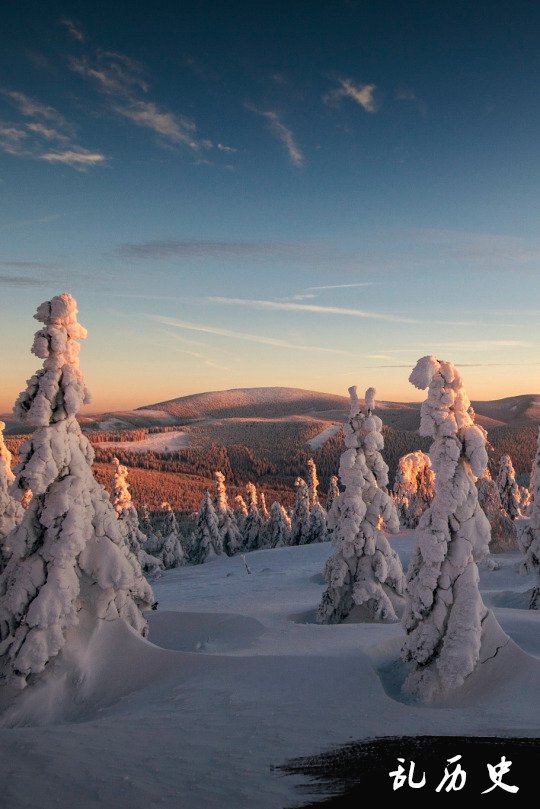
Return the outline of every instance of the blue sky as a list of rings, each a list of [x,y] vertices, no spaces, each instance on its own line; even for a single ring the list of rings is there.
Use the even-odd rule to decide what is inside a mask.
[[[375,386],[381,399],[421,399],[406,379],[417,358],[429,352],[462,366],[469,394],[480,399],[540,391],[540,231],[540,185],[539,6],[531,2],[282,2],[44,3],[6,0],[0,36],[0,336],[4,354],[0,410],[7,410],[38,362],[28,353],[35,328],[32,315],[40,301],[67,289],[78,299],[81,321],[90,331],[80,357],[97,409],[136,406],[197,391],[247,386],[286,385],[343,393],[351,383]]]

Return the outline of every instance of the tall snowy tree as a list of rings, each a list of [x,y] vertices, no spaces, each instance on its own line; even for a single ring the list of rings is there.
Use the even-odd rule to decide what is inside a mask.
[[[479,504],[490,524],[491,530],[491,538],[489,549],[491,553],[498,553],[517,549],[517,531],[515,522],[509,517],[502,507],[498,488],[496,482],[492,480],[487,468],[483,476],[478,478],[476,482]]]
[[[319,501],[318,490],[319,483],[315,461],[311,457],[308,461],[308,471],[307,482],[309,494],[309,504],[311,510]]]
[[[268,522],[270,515],[267,506],[266,501],[266,497],[263,491],[259,494],[260,513],[264,523]]]
[[[295,482],[296,492],[296,498],[291,517],[291,530],[290,545],[298,545],[309,544],[310,538],[310,519],[309,496],[309,489],[307,484],[302,478],[298,477]]]
[[[197,517],[196,526],[192,542],[191,558],[190,561],[194,564],[201,564],[205,562],[209,559],[221,554],[223,550],[217,515],[209,492],[206,491],[201,504]]]
[[[327,529],[327,514],[321,503],[317,500],[310,513],[309,532],[309,536],[306,544],[309,543],[324,542],[328,540],[330,535]]]
[[[405,684],[405,690],[427,702],[460,687],[479,662],[483,623],[488,614],[479,593],[477,564],[489,551],[490,525],[478,502],[475,478],[483,475],[488,463],[485,430],[474,423],[470,413],[470,402],[457,369],[450,363],[427,356],[419,359],[408,380],[420,390],[428,389],[428,395],[421,408],[420,435],[433,437],[430,456],[435,477],[435,494],[431,505],[421,518],[417,532],[417,545],[408,572],[407,603],[403,621],[407,634],[403,649],[403,659],[413,664]]]
[[[233,511],[229,507],[224,474],[220,471],[215,471],[214,476],[215,496],[214,501],[222,547],[227,555],[232,556],[240,550],[243,542],[242,535],[235,518]]]
[[[532,476],[533,484],[531,510],[529,519],[523,522],[518,531],[518,542],[524,554],[523,573],[535,572],[538,578],[537,583],[531,594],[529,609],[540,610],[540,430],[539,430],[536,456],[534,462],[534,472]]]
[[[428,455],[421,451],[417,451],[407,454],[399,459],[393,490],[396,505],[401,525],[406,528],[415,528],[418,524],[420,518],[430,505],[434,495],[434,477],[431,467],[431,462]]]
[[[15,477],[11,467],[12,456],[5,444],[3,434],[6,424],[0,420],[0,572],[3,568],[11,555],[10,541],[6,542],[7,538],[23,519],[24,511],[22,505],[12,494],[12,487]]]
[[[267,527],[268,546],[272,548],[285,546],[290,543],[291,525],[291,521],[284,508],[275,500],[270,507],[270,518]]]
[[[501,456],[499,464],[499,469],[497,477],[497,482],[501,503],[503,508],[510,518],[514,520],[521,516],[520,508],[521,500],[519,487],[516,481],[514,468],[510,455],[506,454]]]
[[[147,635],[147,623],[141,611],[154,605],[153,593],[123,535],[107,492],[92,476],[93,450],[81,431],[75,415],[89,398],[79,366],[79,341],[86,337],[86,331],[77,321],[77,305],[71,295],[64,293],[40,305],[34,317],[45,325],[36,333],[32,349],[35,355],[44,360],[42,368],[28,382],[27,389],[19,396],[14,409],[15,416],[34,429],[33,436],[21,447],[21,462],[17,468],[16,486],[22,491],[31,490],[33,495],[22,521],[10,538],[12,555],[0,579],[0,671],[2,677],[23,687],[59,659],[69,637],[72,641],[84,613],[86,632],[106,621],[124,620],[142,635]]]
[[[157,556],[162,562],[165,569],[172,569],[186,564],[186,555],[182,544],[180,532],[174,511],[169,503],[166,501],[161,504],[163,516],[160,528],[157,536],[159,549]]]
[[[404,575],[399,557],[390,546],[381,528],[383,521],[393,533],[399,531],[399,523],[394,504],[386,489],[388,468],[379,452],[384,448],[381,419],[373,414],[375,407],[373,388],[367,391],[364,412],[361,411],[355,385],[349,389],[351,404],[349,420],[345,428],[345,450],[341,456],[339,472],[345,491],[333,504],[329,517],[329,524],[333,531],[336,550],[326,563],[325,574],[327,586],[318,609],[317,618],[318,623],[338,623],[348,617],[354,609],[356,619],[396,622],[403,603]]]
[[[237,524],[242,536],[242,544],[244,541],[244,529],[245,521],[248,515],[248,511],[246,503],[242,495],[239,494],[234,497],[235,509],[234,513]]]
[[[329,513],[335,500],[340,496],[339,486],[338,485],[338,478],[336,475],[332,475],[330,479],[329,486],[327,494],[326,509],[327,513]]]
[[[144,548],[147,538],[140,528],[138,515],[132,500],[127,481],[128,471],[127,467],[121,464],[115,456],[113,460],[114,472],[114,479],[111,499],[125,537],[131,550],[137,557],[143,571],[151,575],[156,575],[162,570],[164,566],[161,560],[149,554]]]
[[[258,496],[256,488],[253,483],[249,482],[245,486],[246,492],[247,515],[244,522],[243,528],[244,546],[247,551],[255,550],[262,547],[263,543],[263,530],[264,522],[258,506]]]

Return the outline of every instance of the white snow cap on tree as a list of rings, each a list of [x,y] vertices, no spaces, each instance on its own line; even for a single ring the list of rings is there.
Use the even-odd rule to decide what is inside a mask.
[[[11,491],[15,476],[11,468],[11,454],[5,444],[3,434],[5,423],[0,420],[0,571],[11,555],[9,542],[5,542],[6,539],[22,520],[25,512],[20,502],[12,495]]]
[[[399,459],[393,490],[396,505],[401,524],[406,528],[415,528],[418,524],[420,517],[429,506],[434,496],[434,477],[431,467],[431,462],[428,455],[421,451],[417,451],[405,455]]]
[[[128,546],[107,493],[94,479],[91,468],[94,454],[75,417],[79,408],[88,398],[78,361],[80,340],[86,338],[86,331],[77,321],[77,304],[70,294],[64,293],[41,305],[34,316],[45,325],[35,335],[32,352],[44,360],[43,367],[28,382],[28,387],[18,398],[14,412],[24,423],[38,428],[21,449],[21,462],[17,468],[16,485],[22,490],[31,489],[33,496],[22,522],[10,537],[12,555],[0,579],[0,672],[2,677],[23,687],[29,678],[39,674],[56,659],[79,625],[79,614],[84,610],[86,622],[124,620],[142,635],[147,635],[147,624],[141,612],[154,604],[152,590],[142,575],[140,565]]]
[[[426,702],[445,695],[462,685],[479,662],[483,624],[488,614],[479,594],[477,561],[483,559],[489,551],[490,525],[478,502],[475,478],[483,475],[488,463],[485,430],[474,424],[470,409],[470,403],[458,370],[450,363],[427,355],[419,360],[409,378],[412,384],[421,389],[428,388],[428,397],[422,404],[420,434],[433,437],[430,455],[435,478],[435,493],[431,506],[421,517],[417,534],[417,546],[408,571],[407,603],[403,621],[407,633],[402,656],[413,664],[404,689]]]
[[[400,528],[394,504],[386,490],[388,468],[379,452],[383,447],[381,419],[373,414],[375,390],[369,389],[366,395],[367,408],[361,413],[356,386],[349,388],[351,403],[349,423],[345,428],[345,449],[340,460],[340,478],[345,490],[333,503],[328,519],[336,550],[326,563],[325,574],[327,586],[318,609],[317,618],[318,623],[338,623],[352,614],[356,619],[394,622],[398,620],[397,612],[403,606],[404,575],[398,555],[390,546],[380,526],[383,520],[395,533]]]
[[[340,492],[338,484],[338,476],[332,475],[329,482],[329,486],[327,494],[326,508],[327,514],[331,510],[334,500],[340,496]]]
[[[233,512],[229,507],[225,481],[225,477],[221,471],[216,471],[214,474],[215,498],[215,507],[221,541],[224,550],[227,555],[231,556],[238,552],[242,546],[242,536]]]
[[[499,464],[499,469],[497,477],[497,483],[502,507],[511,519],[515,519],[521,516],[521,493],[515,477],[515,471],[510,454],[506,454],[501,456]]]
[[[532,592],[530,600],[530,609],[540,610],[540,430],[539,430],[536,456],[534,462],[534,468],[531,511],[529,519],[523,522],[518,531],[518,542],[525,556],[523,567],[523,572],[536,572],[538,577],[537,583]]]
[[[268,539],[268,546],[272,548],[281,547],[288,545],[290,541],[291,525],[291,521],[284,508],[276,500],[271,504],[270,511],[270,518],[266,528],[266,532]]]

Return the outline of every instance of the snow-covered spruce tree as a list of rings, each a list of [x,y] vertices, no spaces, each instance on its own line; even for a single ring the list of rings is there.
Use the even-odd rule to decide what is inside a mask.
[[[435,478],[435,494],[431,505],[421,518],[417,532],[417,545],[407,575],[408,589],[403,621],[407,634],[403,649],[403,659],[414,664],[403,687],[423,701],[430,701],[456,690],[473,671],[479,661],[483,624],[488,614],[479,592],[477,562],[483,559],[489,551],[490,529],[489,522],[479,505],[475,480],[487,468],[486,434],[482,427],[475,425],[470,413],[470,403],[458,371],[453,365],[427,355],[418,361],[408,380],[419,389],[430,389],[421,409],[420,435],[433,437],[430,455]]]
[[[161,508],[164,513],[158,535],[158,540],[159,550],[157,556],[162,562],[164,569],[170,569],[175,568],[186,564],[186,555],[181,540],[181,536],[175,514],[170,504],[166,500],[161,504]]]
[[[522,567],[522,572],[527,573],[536,572],[538,577],[537,583],[531,594],[530,603],[530,609],[540,610],[540,430],[539,430],[537,450],[534,462],[534,472],[531,476],[533,480],[532,498],[530,518],[520,525],[518,532],[518,543],[523,552],[525,557]]]
[[[254,483],[248,482],[245,487],[246,495],[247,515],[244,522],[243,529],[244,546],[247,551],[251,551],[261,548],[263,544],[263,532],[264,522],[258,506],[258,495]]]
[[[127,481],[128,471],[127,467],[121,464],[115,456],[113,460],[114,472],[114,479],[111,499],[122,529],[131,551],[136,555],[143,571],[151,575],[157,575],[163,568],[161,560],[149,554],[144,548],[147,538],[140,528],[138,515],[132,500]]]
[[[267,541],[268,547],[272,548],[285,546],[290,544],[291,522],[287,513],[280,503],[275,501],[271,504],[270,511],[270,518],[266,527]]]
[[[214,476],[215,496],[214,501],[218,522],[219,532],[223,549],[227,555],[232,556],[241,549],[243,541],[242,536],[233,512],[229,507],[224,474],[220,471],[215,471]]]
[[[308,461],[308,471],[307,482],[309,494],[309,505],[311,509],[319,502],[318,489],[319,483],[315,461],[311,457]]]
[[[492,479],[488,470],[486,469],[484,475],[476,480],[479,504],[490,524],[491,530],[491,538],[489,549],[491,553],[498,553],[517,549],[517,531],[515,522],[509,517],[502,507],[496,482]]]
[[[270,515],[267,506],[266,501],[266,497],[264,493],[265,492],[261,492],[259,496],[259,500],[260,506],[259,510],[264,523],[267,523],[270,518]]]
[[[201,564],[205,562],[210,558],[220,555],[223,551],[222,542],[219,529],[218,518],[209,492],[206,491],[201,504],[197,517],[196,526],[191,547],[191,556],[190,561],[194,564]]]
[[[401,525],[406,528],[415,528],[418,524],[420,518],[430,505],[434,495],[434,477],[431,467],[431,462],[428,455],[421,451],[417,451],[407,454],[399,459],[393,490],[394,497]]]
[[[291,517],[291,528],[290,545],[299,545],[308,544],[310,540],[310,522],[309,491],[308,486],[302,478],[298,477],[295,482],[296,492],[296,498]]]
[[[326,509],[327,513],[329,513],[333,504],[334,500],[338,498],[340,494],[338,483],[338,478],[336,475],[332,475],[330,479],[329,486],[327,494]]]
[[[377,484],[387,481],[387,467],[379,453],[384,445],[381,432],[382,421],[372,413],[375,405],[373,388],[367,392],[365,411],[361,411],[355,385],[349,389],[351,408],[348,423],[345,427],[345,450],[341,455],[339,472],[344,491],[333,503],[329,518],[336,550],[326,563],[325,574],[327,585],[317,612],[317,622],[322,623],[340,623],[355,610],[355,617],[368,621],[396,622],[403,603],[404,577],[399,557],[390,546],[381,528],[383,521],[393,533],[398,531],[399,524],[394,504],[386,490]],[[371,469],[367,462],[366,452],[370,454]],[[377,470],[378,478],[372,470]]]
[[[307,543],[324,542],[330,538],[330,535],[327,529],[327,514],[321,503],[317,500],[310,513],[309,532]]]
[[[14,409],[15,416],[34,429],[33,436],[21,447],[21,461],[16,470],[16,486],[22,491],[31,490],[33,495],[22,521],[10,538],[12,555],[0,579],[0,670],[2,678],[23,687],[61,655],[67,643],[74,640],[84,612],[86,632],[92,623],[97,627],[103,621],[124,620],[142,635],[147,635],[147,623],[141,611],[154,605],[153,593],[123,535],[107,492],[92,476],[93,450],[81,431],[75,415],[89,398],[79,366],[79,341],[86,337],[86,331],[77,321],[77,305],[71,295],[65,293],[39,305],[35,318],[45,324],[36,334],[32,349],[35,355],[44,360],[43,367],[28,382],[27,389],[19,396]]]
[[[12,495],[12,485],[16,477],[11,468],[11,454],[5,444],[3,434],[6,424],[0,420],[0,572],[3,568],[11,555],[10,543],[5,540],[22,521],[24,514],[22,504]]]
[[[521,500],[519,487],[516,481],[514,468],[510,455],[506,454],[500,457],[498,474],[496,480],[499,492],[502,507],[510,518],[514,520],[521,516],[520,507]]]

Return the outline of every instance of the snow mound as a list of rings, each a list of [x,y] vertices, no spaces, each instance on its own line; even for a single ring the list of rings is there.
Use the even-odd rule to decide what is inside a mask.
[[[225,653],[248,649],[266,629],[260,621],[245,615],[210,613],[164,611],[154,613],[149,617],[150,637],[152,642],[160,647],[179,651],[213,653]]]

